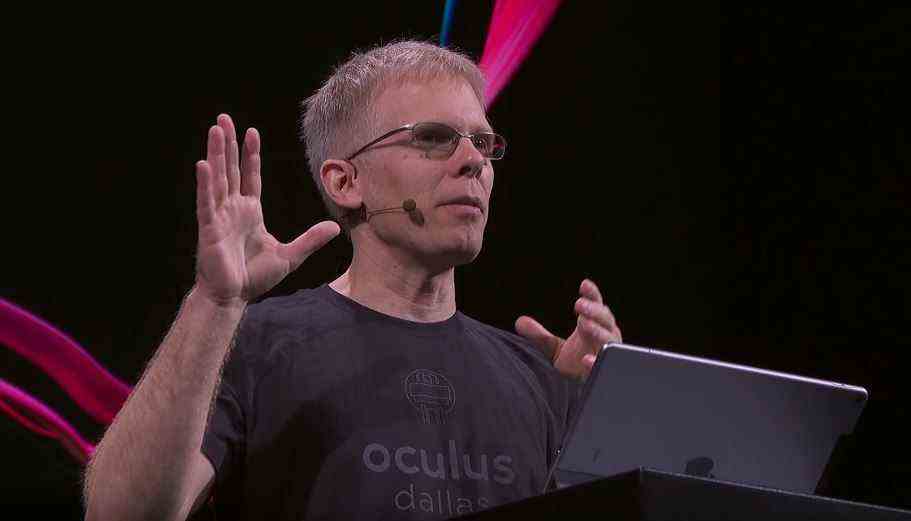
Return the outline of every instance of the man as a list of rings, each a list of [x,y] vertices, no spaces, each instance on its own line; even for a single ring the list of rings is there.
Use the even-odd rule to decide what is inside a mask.
[[[575,308],[579,325],[565,341],[529,317],[520,317],[515,326],[521,337],[478,322],[455,310],[454,267],[473,261],[481,247],[494,177],[492,160],[502,158],[506,141],[493,132],[482,108],[483,78],[474,64],[462,55],[420,42],[398,42],[350,58],[305,105],[303,131],[315,180],[328,209],[350,236],[354,255],[347,271],[331,283],[246,307],[341,231],[334,221],[320,222],[289,244],[281,244],[265,230],[260,203],[259,134],[249,128],[240,153],[232,120],[223,114],[209,131],[207,159],[197,163],[197,211],[199,230],[197,277],[171,329],[127,403],[101,441],[86,476],[87,519],[185,519],[214,493],[218,519],[439,519],[486,508],[541,492],[570,415],[577,381],[585,377],[601,344],[620,339],[620,331],[594,283],[583,281]]]

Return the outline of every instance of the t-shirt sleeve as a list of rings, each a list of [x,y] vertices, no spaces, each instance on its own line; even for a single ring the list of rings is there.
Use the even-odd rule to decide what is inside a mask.
[[[580,382],[562,374],[555,368],[550,360],[535,346],[524,342],[525,351],[530,354],[529,365],[537,376],[538,382],[542,389],[549,407],[553,415],[553,445],[548,454],[548,465],[552,465],[558,449],[562,449],[565,437],[574,420],[575,414],[579,406],[583,386]]]
[[[244,442],[244,415],[242,406],[231,386],[225,382],[223,378],[209,417],[201,448],[202,453],[211,463],[215,470],[216,482],[221,484],[230,473],[236,468],[240,461]]]
[[[563,425],[563,439],[567,435],[569,430],[575,420],[576,415],[581,407],[584,388],[584,381],[579,381],[563,376],[564,384],[567,389],[567,406],[565,410],[565,415]]]
[[[556,417],[556,439],[557,449],[561,449],[570,428],[574,420],[580,401],[582,386],[579,382],[559,373],[555,368],[550,372],[551,390],[548,395]],[[550,457],[556,457],[553,452]]]
[[[211,463],[215,470],[216,484],[221,485],[229,478],[236,475],[241,469],[245,456],[249,409],[253,367],[248,352],[256,350],[254,345],[259,333],[259,326],[249,312],[244,315],[234,339],[232,348],[225,361],[221,377],[208,418],[201,448],[202,453]]]
[[[518,356],[522,363],[533,375],[536,388],[540,389],[542,399],[546,404],[549,420],[548,424],[550,429],[547,463],[551,465],[556,455],[556,450],[560,448],[565,436],[573,421],[576,410],[580,404],[582,384],[560,373],[545,354],[526,339],[508,331],[494,329],[503,343],[513,348],[512,352]]]

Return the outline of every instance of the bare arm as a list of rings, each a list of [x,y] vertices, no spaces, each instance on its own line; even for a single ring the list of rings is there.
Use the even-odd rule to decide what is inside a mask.
[[[155,355],[147,370],[99,444],[86,474],[87,519],[177,519],[188,516],[190,504],[203,490],[191,490],[207,483],[198,483],[199,463],[209,464],[200,451],[209,408],[232,336],[243,313],[243,304],[222,307],[210,301],[194,288],[187,297],[171,330]],[[116,516],[100,515],[117,512]]]
[[[329,221],[316,224],[291,243],[282,244],[265,230],[260,202],[259,135],[253,128],[247,131],[242,159],[239,153],[232,120],[223,114],[209,131],[207,160],[197,163],[197,214],[199,229],[196,283],[184,301],[174,324],[137,385],[100,442],[85,474],[86,518],[90,520],[125,519],[183,520],[205,498],[215,471],[200,451],[209,411],[233,337],[248,302],[273,287],[315,251],[339,233],[338,225]]]

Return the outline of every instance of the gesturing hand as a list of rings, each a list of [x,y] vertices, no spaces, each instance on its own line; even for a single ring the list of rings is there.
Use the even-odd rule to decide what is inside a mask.
[[[222,114],[208,131],[207,158],[196,163],[198,239],[196,285],[205,296],[221,304],[240,303],[252,300],[272,288],[297,267],[310,255],[336,236],[340,230],[338,225],[330,220],[318,223],[289,243],[281,243],[265,229],[261,204],[260,137],[254,127],[247,130],[244,140],[242,157],[240,157],[234,124],[228,115]]]
[[[515,323],[516,332],[531,341],[549,356],[558,370],[565,375],[579,379],[585,379],[590,373],[599,351],[604,344],[612,342],[622,342],[622,334],[611,311],[604,303],[600,291],[592,280],[585,279],[580,286],[580,298],[575,302],[574,311],[578,316],[576,328],[568,338],[564,339],[554,335],[534,319],[527,316],[520,316]]]

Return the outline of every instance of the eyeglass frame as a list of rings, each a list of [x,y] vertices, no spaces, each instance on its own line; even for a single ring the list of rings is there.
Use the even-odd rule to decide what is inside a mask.
[[[443,126],[450,129],[461,138],[472,138],[478,135],[492,135],[497,136],[504,142],[504,156],[505,154],[506,139],[502,135],[492,132],[479,132],[464,134],[457,129],[445,123],[435,122],[420,122],[408,124],[390,131],[375,139],[362,147],[348,157],[344,160],[349,161],[358,155],[362,153],[372,146],[395,134],[406,130],[413,131],[414,127],[424,124],[434,124]],[[449,159],[458,147],[458,146],[457,144],[446,158]],[[498,158],[488,157],[485,156],[485,159],[495,160],[502,159],[502,156]],[[414,141],[413,132],[412,134],[412,142]]]

